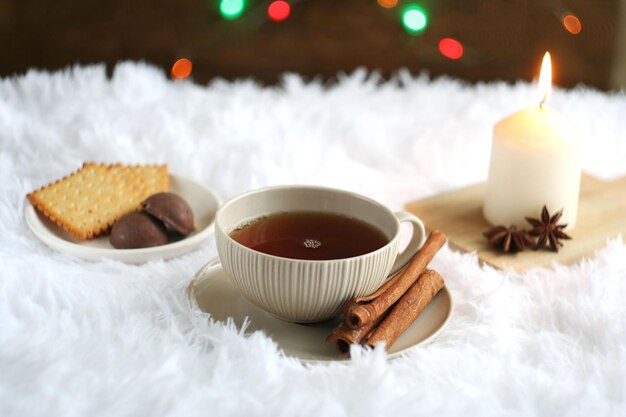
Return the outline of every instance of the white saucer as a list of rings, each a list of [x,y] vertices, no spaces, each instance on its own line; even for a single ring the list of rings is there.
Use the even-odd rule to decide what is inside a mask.
[[[168,259],[190,251],[197,247],[211,235],[214,229],[215,214],[221,204],[221,200],[213,191],[190,179],[170,174],[170,185],[169,190],[181,196],[192,208],[196,230],[193,234],[181,240],[165,245],[147,248],[135,249],[114,249],[110,243],[108,235],[85,241],[80,241],[74,238],[44,216],[29,203],[25,207],[25,218],[27,224],[36,237],[53,249],[88,260],[98,261],[105,258],[117,260],[129,263],[141,263],[157,259]]]
[[[198,271],[188,287],[189,298],[195,301],[202,311],[209,313],[214,320],[224,322],[229,318],[233,319],[237,327],[241,327],[246,317],[250,322],[246,332],[262,330],[276,342],[286,356],[295,357],[305,362],[347,361],[336,350],[334,344],[326,342],[325,338],[340,321],[339,317],[321,323],[311,324],[297,324],[278,319],[248,301],[230,280],[219,263],[219,259],[214,259]],[[392,359],[409,350],[427,342],[437,335],[448,322],[452,314],[453,305],[450,293],[445,286],[418,318],[392,346],[387,355]]]

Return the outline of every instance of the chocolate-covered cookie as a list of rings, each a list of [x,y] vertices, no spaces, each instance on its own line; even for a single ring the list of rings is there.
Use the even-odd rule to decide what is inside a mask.
[[[165,223],[165,225],[184,235],[190,234],[194,229],[194,222],[193,213],[191,208],[184,199],[174,193],[166,192],[161,192],[153,195],[143,202],[142,206],[145,211]]]
[[[118,249],[128,249],[143,248],[163,245],[168,243],[168,237],[164,225],[158,220],[146,213],[142,212],[133,212],[125,215],[118,220],[114,225],[110,234],[110,242],[112,246]]]

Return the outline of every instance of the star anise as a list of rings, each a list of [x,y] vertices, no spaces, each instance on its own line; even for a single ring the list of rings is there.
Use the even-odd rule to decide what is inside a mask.
[[[527,246],[534,246],[535,243],[525,230],[518,230],[516,226],[514,225],[507,227],[501,225],[493,228],[483,233],[483,234],[488,240],[488,244],[494,247],[502,249],[504,253],[524,251]]]
[[[566,224],[557,225],[557,221],[561,218],[563,212],[563,208],[551,217],[546,207],[544,204],[540,219],[536,219],[528,217],[525,218],[534,228],[528,232],[531,236],[537,236],[537,243],[535,249],[538,249],[549,245],[553,251],[558,252],[559,246],[563,245],[560,240],[567,239],[571,239],[571,237],[562,231],[568,225]]]

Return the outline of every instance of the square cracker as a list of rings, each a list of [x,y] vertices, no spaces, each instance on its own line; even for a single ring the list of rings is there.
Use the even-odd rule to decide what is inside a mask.
[[[66,177],[27,195],[28,200],[47,217],[68,232],[80,240],[90,239],[99,235],[108,230],[120,217],[129,212],[137,210],[147,193],[147,186],[140,182],[137,177],[129,176],[124,166],[117,164],[110,165],[90,163],[85,163],[81,169]]]
[[[160,192],[167,192],[169,188],[169,175],[168,166],[164,164],[160,165],[136,165],[127,167],[130,173],[128,174],[135,176],[145,187],[145,198]]]

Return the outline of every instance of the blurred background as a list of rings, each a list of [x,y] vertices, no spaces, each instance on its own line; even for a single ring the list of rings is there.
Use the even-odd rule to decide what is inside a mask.
[[[0,0],[0,75],[4,77],[22,73],[32,68],[54,70],[77,64],[106,63],[109,72],[118,60],[141,60],[158,66],[175,78],[190,78],[199,83],[205,83],[216,76],[228,79],[249,77],[268,84],[276,83],[284,71],[297,72],[308,78],[317,77],[331,82],[338,72],[349,72],[358,67],[377,70],[386,78],[402,67],[416,74],[425,71],[432,76],[445,74],[472,82],[495,80],[530,80],[536,77],[543,53],[548,49],[553,57],[555,83],[563,88],[583,84],[603,90],[618,90],[626,87],[626,0],[277,0]]]

